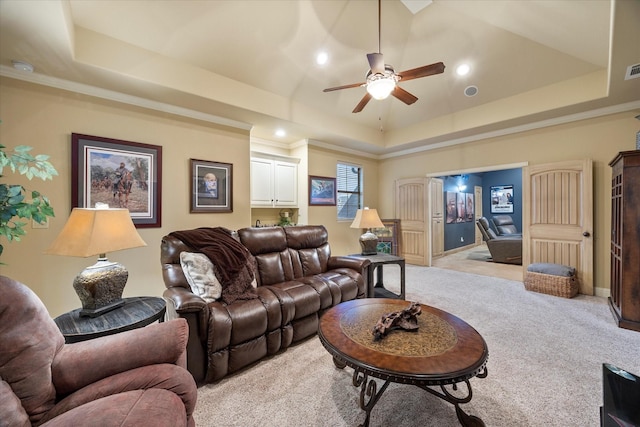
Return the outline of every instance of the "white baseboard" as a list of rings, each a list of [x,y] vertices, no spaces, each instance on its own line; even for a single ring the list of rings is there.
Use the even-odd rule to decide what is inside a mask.
[[[595,296],[606,298],[608,298],[610,295],[610,289],[608,288],[594,287]]]

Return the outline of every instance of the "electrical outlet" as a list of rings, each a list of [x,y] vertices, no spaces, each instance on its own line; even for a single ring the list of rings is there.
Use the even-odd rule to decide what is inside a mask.
[[[464,237],[460,237],[460,241],[463,242],[464,242]]]
[[[44,223],[39,223],[36,221],[32,219],[32,229],[48,229],[49,227],[49,220],[47,217]]]

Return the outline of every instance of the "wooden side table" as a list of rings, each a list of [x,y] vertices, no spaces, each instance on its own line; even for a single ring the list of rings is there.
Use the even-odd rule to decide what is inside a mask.
[[[378,253],[375,255],[364,255],[358,254],[348,255],[351,257],[370,259],[371,263],[367,268],[368,285],[367,294],[367,298],[378,297],[401,299],[405,300],[405,260],[403,257],[382,253]],[[399,295],[392,292],[384,288],[383,271],[384,265],[395,264],[400,267],[400,281],[401,291]],[[374,269],[376,272],[376,280],[374,286]]]
[[[80,308],[58,316],[54,320],[64,337],[66,343],[73,343],[118,333],[146,326],[157,321],[163,321],[166,308],[166,304],[163,298],[145,296],[147,297],[133,297],[124,299],[125,305],[96,317],[79,317]]]

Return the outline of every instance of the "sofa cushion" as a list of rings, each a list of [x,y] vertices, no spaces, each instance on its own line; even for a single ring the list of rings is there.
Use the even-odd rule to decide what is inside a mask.
[[[222,291],[222,287],[214,273],[214,265],[207,256],[201,253],[185,252],[180,253],[180,262],[186,278],[193,292],[197,295],[201,297],[207,302],[213,302],[220,298]]]
[[[534,263],[527,266],[527,271],[532,272],[564,277],[570,277],[575,276],[576,270],[574,267],[551,263]]]

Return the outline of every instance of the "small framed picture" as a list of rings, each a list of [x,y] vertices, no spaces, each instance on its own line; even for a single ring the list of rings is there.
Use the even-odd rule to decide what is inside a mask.
[[[191,159],[191,193],[190,213],[211,213],[232,212],[232,164],[203,160]]]
[[[107,205],[112,208],[128,208],[134,225],[139,228],[154,227],[161,227],[162,163],[162,147],[153,145],[94,136],[72,133],[71,167],[72,171],[72,207],[93,208],[98,203]]]
[[[309,176],[309,205],[314,206],[336,206],[336,178],[313,176]]]

